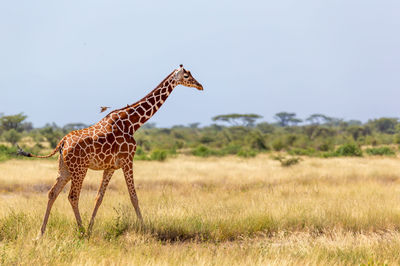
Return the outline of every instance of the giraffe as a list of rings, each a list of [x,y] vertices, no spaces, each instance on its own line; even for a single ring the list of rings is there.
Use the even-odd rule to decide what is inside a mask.
[[[70,180],[71,186],[68,197],[74,213],[79,230],[84,233],[84,229],[78,206],[82,184],[88,169],[97,170],[104,170],[102,181],[98,190],[94,209],[87,230],[88,236],[91,233],[97,211],[101,204],[108,184],[115,170],[122,169],[131,201],[139,221],[143,224],[143,221],[135,188],[133,174],[133,159],[136,149],[136,143],[133,135],[141,126],[155,114],[177,85],[192,87],[203,90],[202,85],[193,78],[190,72],[181,65],[171,73],[153,90],[142,99],[131,105],[112,111],[97,123],[87,128],[73,131],[63,137],[54,150],[49,155],[43,156],[34,155],[24,151],[18,146],[18,154],[26,157],[48,158],[60,152],[59,161],[58,176],[55,183],[48,193],[48,204],[40,231],[39,238],[44,234],[52,206],[61,191]]]

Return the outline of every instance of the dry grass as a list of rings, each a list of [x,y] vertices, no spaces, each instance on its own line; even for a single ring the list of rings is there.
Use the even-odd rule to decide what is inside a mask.
[[[55,180],[58,164],[54,161],[10,161],[0,164],[0,264],[140,264],[277,264],[358,264],[379,263],[400,264],[400,163],[397,158],[338,158],[328,159],[306,158],[298,165],[283,169],[279,163],[263,155],[252,159],[240,159],[235,157],[211,158],[178,157],[163,163],[142,161],[135,162],[135,175],[139,198],[146,225],[143,229],[137,225],[121,171],[114,175],[96,219],[92,238],[81,237],[76,231],[72,210],[67,199],[67,190],[61,194],[54,205],[45,237],[37,243],[30,240],[36,236],[43,216],[47,200],[46,192]],[[85,181],[80,203],[81,212],[86,225],[90,217],[97,188],[100,183],[101,173],[90,171]]]

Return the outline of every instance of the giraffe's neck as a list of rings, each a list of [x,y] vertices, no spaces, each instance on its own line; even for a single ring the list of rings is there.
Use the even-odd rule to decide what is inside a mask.
[[[138,117],[133,116],[130,120],[134,123],[140,122],[137,124],[139,128],[154,115],[162,105],[169,96],[173,90],[177,86],[177,82],[174,78],[174,71],[152,91],[147,95],[139,101],[130,107],[134,109],[134,113],[138,114]]]
[[[102,120],[98,123],[102,125],[108,124],[113,126],[106,130],[113,130],[117,129],[122,132],[131,135],[138,129],[148,120],[155,114],[171,93],[173,89],[178,85],[175,79],[175,71],[174,71],[164,79],[157,87],[144,97],[140,100],[133,104],[121,109],[113,111]]]

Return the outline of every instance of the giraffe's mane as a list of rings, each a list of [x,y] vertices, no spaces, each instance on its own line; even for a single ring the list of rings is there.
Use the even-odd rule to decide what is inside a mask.
[[[107,114],[103,119],[110,116],[112,113],[124,110],[128,108],[135,107],[145,99],[151,95],[154,91],[155,90],[161,86],[162,86],[162,84],[174,74],[176,70],[173,70],[168,76],[161,81],[159,85],[157,85],[154,89],[141,99],[138,101],[130,105],[128,105],[125,107],[119,108],[121,109],[116,109]]]

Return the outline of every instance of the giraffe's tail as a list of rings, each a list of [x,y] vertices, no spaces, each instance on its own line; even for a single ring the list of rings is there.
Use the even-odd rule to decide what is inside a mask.
[[[58,151],[61,149],[64,142],[64,139],[62,139],[57,145],[55,149],[49,154],[44,156],[35,155],[31,153],[24,151],[17,143],[17,149],[18,147],[17,154],[18,155],[27,157],[44,158],[48,158],[52,156]]]

